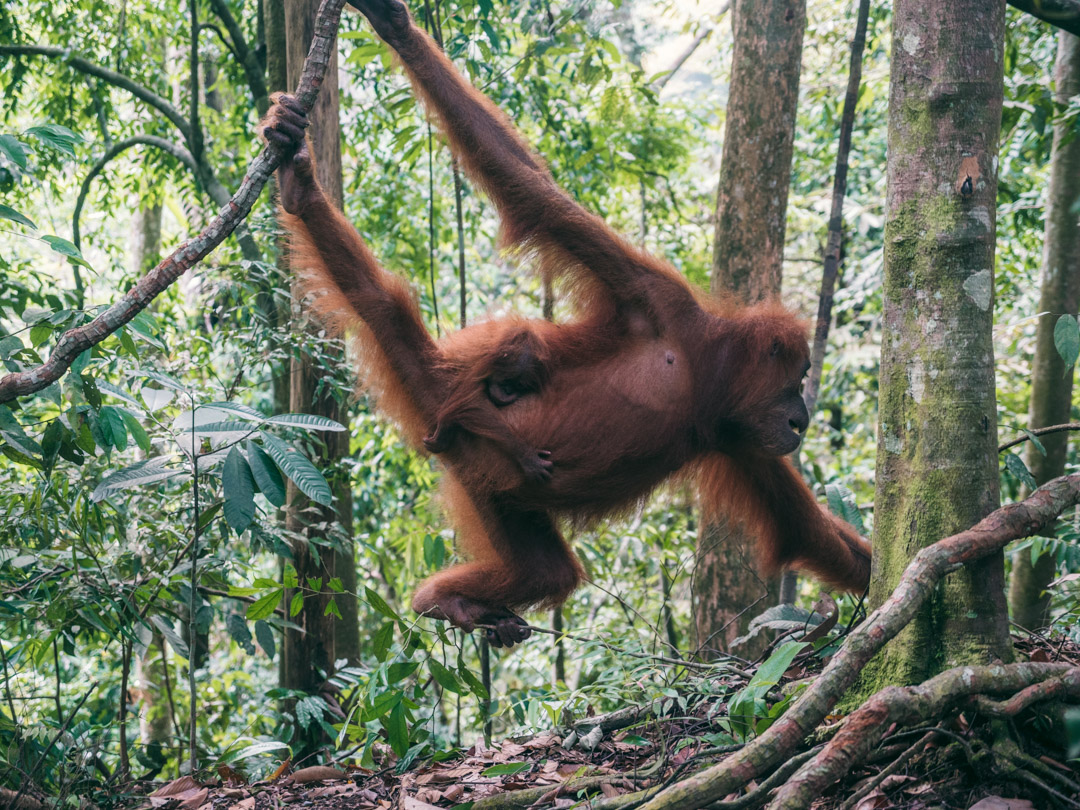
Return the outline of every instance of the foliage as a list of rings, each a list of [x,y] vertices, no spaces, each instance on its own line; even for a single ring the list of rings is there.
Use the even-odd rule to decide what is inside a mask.
[[[288,285],[278,272],[274,210],[265,203],[248,222],[262,256],[245,258],[234,239],[119,332],[86,353],[57,385],[0,410],[0,785],[13,785],[39,762],[38,779],[55,795],[87,795],[104,804],[121,761],[121,724],[135,775],[174,772],[186,758],[188,659],[194,660],[200,760],[265,773],[306,734],[320,732],[367,767],[394,757],[397,768],[471,744],[491,715],[498,734],[546,727],[627,701],[680,700],[674,684],[686,673],[649,658],[694,649],[689,598],[696,524],[690,494],[675,487],[625,520],[570,532],[592,582],[564,607],[565,626],[579,639],[562,639],[566,671],[555,677],[550,636],[493,659],[490,694],[480,679],[478,641],[408,612],[410,585],[451,558],[454,539],[438,513],[435,464],[404,448],[396,432],[353,396],[334,341],[292,323]],[[447,53],[519,124],[569,192],[699,283],[707,285],[730,36],[729,24],[629,0],[623,3],[456,0],[440,6]],[[64,330],[83,324],[144,272],[132,243],[142,216],[160,206],[163,253],[201,226],[210,211],[205,182],[167,152],[139,147],[106,165],[86,197],[80,250],[70,224],[81,182],[110,144],[139,133],[179,141],[174,125],[123,89],[81,74],[63,60],[0,57],[0,360],[8,372],[38,365]],[[345,209],[387,265],[413,281],[433,330],[458,326],[457,216],[451,164],[388,55],[358,15],[345,17],[341,45]],[[835,513],[872,529],[889,35],[889,9],[875,5],[868,39],[845,211],[845,255],[821,400],[803,452],[807,471]],[[1009,27],[1006,110],[1002,133],[996,300],[999,424],[1003,440],[1025,425],[1036,312],[1045,170],[1054,118],[1078,120],[1076,103],[1057,109],[1048,92],[1054,38],[1039,26]],[[341,594],[341,581],[297,580],[289,536],[279,518],[289,481],[316,502],[327,503],[335,476],[347,476],[353,491],[362,659],[334,672],[325,691],[340,696],[340,713],[321,696],[282,690],[276,680],[283,628],[300,620],[307,596]],[[192,97],[187,67],[188,3],[32,2],[0,5],[0,42],[53,44],[119,72],[187,111]],[[814,313],[853,12],[844,2],[813,0],[810,7],[789,214],[785,298],[808,317]],[[204,76],[217,75],[199,102],[207,161],[225,187],[234,187],[255,147],[256,113],[242,69],[208,28],[198,42]],[[491,206],[466,187],[462,207],[468,320],[512,308],[538,317],[544,292],[499,252]],[[282,384],[301,345],[332,371],[319,383],[348,406],[349,456],[340,469],[316,469],[309,461],[329,423],[288,411]],[[801,646],[794,641],[777,652],[728,708],[734,737],[762,730],[783,709],[764,699]],[[1062,572],[1055,605],[1063,625],[1076,629],[1077,527],[1068,519],[1056,538],[1019,543],[1014,553],[1053,553]],[[678,39],[683,19],[717,30],[661,94],[656,81],[688,38]],[[1015,454],[1003,457],[1003,494],[1015,498],[1027,471]],[[260,33],[253,4],[229,4],[255,47]],[[341,527],[328,523],[309,549],[318,555],[343,544]],[[1060,346],[1076,357],[1075,321],[1063,325]],[[190,590],[193,559],[200,588]]]

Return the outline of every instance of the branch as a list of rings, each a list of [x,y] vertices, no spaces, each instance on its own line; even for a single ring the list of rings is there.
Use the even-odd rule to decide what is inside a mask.
[[[198,170],[195,159],[187,149],[157,136],[149,135],[137,135],[112,144],[93,166],[82,182],[75,207],[72,221],[73,243],[81,249],[80,216],[92,181],[102,172],[106,165],[127,149],[136,145],[144,145],[153,146],[166,152],[180,161],[198,177]]]
[[[912,620],[946,574],[996,551],[1012,541],[1037,534],[1052,525],[1062,511],[1080,501],[1080,473],[1051,480],[1022,502],[1011,504],[994,511],[975,526],[920,550],[906,569],[891,597],[854,631],[811,686],[778,721],[746,747],[720,763],[666,789],[644,805],[642,810],[690,810],[715,802],[787,759],[839,701],[871,658]]]
[[[27,45],[0,45],[0,56],[8,55],[13,56],[38,55],[59,59],[78,71],[99,78],[108,83],[125,90],[160,112],[177,127],[186,142],[190,143],[191,133],[190,126],[182,113],[165,99],[129,77],[98,65],[81,57],[71,55],[70,50],[53,46]]]
[[[232,50],[237,60],[242,65],[258,114],[263,116],[269,107],[269,95],[263,71],[254,52],[249,46],[237,21],[231,12],[226,0],[210,0],[211,8],[221,20],[229,34]]]
[[[1008,4],[1034,17],[1075,35],[1080,36],[1080,0],[1008,0]]]
[[[230,40],[222,29],[215,24],[208,22],[200,22],[198,31],[209,30],[214,33],[233,58],[239,61],[237,54]]]
[[[917,686],[905,687],[887,687],[874,695],[846,719],[842,728],[822,750],[782,786],[770,805],[770,810],[805,810],[825,789],[862,762],[894,724],[911,724],[937,717],[963,699],[980,694],[1008,694],[1027,689],[1044,682],[1067,681],[1074,690],[1080,688],[1080,668],[1067,664],[1025,662],[1010,665],[962,666],[948,670]]]
[[[133,318],[160,293],[219,244],[244,220],[264,186],[283,158],[282,148],[269,142],[250,165],[240,187],[219,212],[197,236],[185,242],[145,276],[118,301],[88,323],[64,333],[47,361],[38,367],[7,375],[0,380],[0,404],[41,390],[60,378],[82,352],[99,343]],[[332,48],[344,0],[322,0],[315,24],[315,32],[296,95],[304,110],[310,110],[321,85],[332,54]]]
[[[1028,430],[1023,436],[1002,444],[998,448],[999,453],[1009,449],[1026,441],[1030,440],[1031,436],[1040,436],[1059,432],[1080,430],[1080,423],[1068,423]]]
[[[811,357],[811,365],[804,389],[803,397],[808,413],[813,416],[820,391],[824,359],[831,323],[831,315],[842,247],[843,205],[845,197],[851,142],[860,83],[869,12],[869,0],[859,0],[855,32],[850,48],[849,73],[840,126],[827,239]]]

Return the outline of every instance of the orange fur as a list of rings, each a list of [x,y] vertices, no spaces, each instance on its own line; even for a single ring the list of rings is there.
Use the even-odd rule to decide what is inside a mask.
[[[697,481],[705,508],[745,522],[757,535],[760,559],[767,570],[795,564],[844,589],[863,589],[869,579],[869,545],[849,527],[825,513],[786,458],[808,420],[797,386],[809,362],[805,325],[777,303],[743,307],[710,299],[693,290],[673,267],[630,244],[564,193],[500,111],[462,78],[426,34],[417,29],[398,0],[354,0],[393,48],[468,175],[484,189],[501,213],[503,245],[534,257],[542,274],[565,281],[578,303],[576,319],[560,325],[514,317],[477,324],[435,343],[425,329],[418,307],[401,280],[381,269],[354,229],[330,206],[316,184],[295,110],[273,108],[266,131],[295,143],[296,155],[280,172],[283,204],[299,216],[284,217],[311,306],[333,329],[355,333],[367,385],[414,445],[428,444],[445,463],[444,497],[468,560],[428,579],[414,595],[414,609],[470,629],[477,623],[492,624],[495,643],[513,644],[529,635],[511,610],[559,604],[585,575],[557,528],[556,519],[585,523],[632,508],[664,481],[685,470]]]

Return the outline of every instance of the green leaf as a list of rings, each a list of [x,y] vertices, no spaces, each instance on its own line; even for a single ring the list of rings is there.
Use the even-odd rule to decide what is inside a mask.
[[[135,440],[140,449],[146,454],[150,454],[153,449],[152,443],[147,433],[137,418],[129,412],[123,409],[117,409],[121,416],[128,431]]]
[[[338,432],[346,430],[345,426],[335,421],[325,417],[308,414],[283,414],[264,419],[265,423],[270,424],[294,427],[309,431],[322,430]]]
[[[100,418],[107,433],[110,437],[112,446],[121,451],[125,450],[128,444],[128,437],[126,427],[120,410],[112,406],[105,406],[100,409]]]
[[[314,501],[326,506],[332,505],[333,496],[329,486],[321,474],[307,458],[283,441],[261,430],[259,434],[265,449],[283,473],[295,483],[302,493]]]
[[[151,311],[144,309],[139,312],[130,320],[126,326],[135,333],[153,346],[167,352],[168,347],[161,337],[162,330]]]
[[[254,625],[256,638],[260,646],[272,662],[276,653],[276,647],[274,634],[269,624],[263,620],[257,620]]]
[[[299,614],[303,607],[303,601],[304,601],[302,592],[297,591],[292,598],[290,604],[289,617],[294,617]]]
[[[239,535],[248,528],[255,516],[254,490],[255,482],[245,457],[238,446],[232,446],[226,458],[222,472],[222,485],[224,497],[224,515],[230,527]]]
[[[245,614],[247,619],[255,621],[265,619],[273,615],[275,610],[283,598],[284,592],[284,588],[279,588],[271,591],[248,606]]]
[[[393,710],[383,724],[386,729],[391,747],[399,757],[404,756],[409,747],[409,737],[404,705],[399,703]]]
[[[36,230],[37,226],[29,219],[25,216],[9,206],[0,203],[0,218],[6,219],[28,227],[32,229]]]
[[[4,360],[8,359],[20,351],[24,348],[22,341],[18,336],[12,335],[8,335],[0,339],[0,359]]]
[[[295,705],[295,709],[297,720],[303,729],[307,729],[311,724],[319,721],[323,716],[326,709],[326,703],[321,697],[312,695],[301,699]]]
[[[373,651],[376,659],[380,662],[384,662],[390,647],[393,641],[394,630],[395,624],[390,621],[386,621],[375,634],[373,638]]]
[[[861,514],[856,502],[854,492],[841,484],[834,483],[826,485],[825,490],[830,511],[851,525],[861,536],[866,533]]]
[[[746,687],[763,687],[771,688],[779,683],[783,675],[790,666],[795,657],[809,645],[805,643],[792,641],[785,643],[775,650],[771,656],[760,666]]]
[[[1037,483],[1035,479],[1020,456],[1010,452],[1007,452],[1004,459],[1005,467],[1009,472],[1030,490],[1037,489]]]
[[[1025,429],[1021,430],[1044,458],[1047,453],[1046,448],[1038,437],[1032,431]]]
[[[227,618],[226,625],[231,637],[248,655],[254,655],[256,651],[253,643],[251,635],[244,617],[236,613],[230,613]]]
[[[25,170],[27,166],[26,158],[28,151],[26,145],[10,134],[0,134],[0,151],[4,154],[16,165],[21,169]]]
[[[168,479],[182,474],[186,471],[181,467],[169,468],[164,466],[172,460],[173,456],[162,456],[137,463],[114,473],[102,480],[92,493],[91,498],[94,502],[99,502],[115,492],[125,490]]]
[[[69,431],[59,419],[55,419],[49,423],[43,434],[41,443],[43,460],[47,471],[51,469],[62,447],[64,437]]]
[[[263,741],[251,745],[234,753],[229,754],[221,760],[222,765],[253,757],[261,754],[284,749],[290,749],[286,743],[275,741]]]
[[[53,326],[46,321],[35,324],[31,329],[29,335],[30,342],[32,346],[37,347],[46,341],[53,332]]]
[[[490,698],[488,691],[483,684],[469,668],[462,663],[459,658],[458,673],[476,697],[487,702]]]
[[[227,401],[215,401],[202,406],[203,408],[216,410],[234,414],[244,419],[260,423],[265,421],[262,415],[254,409],[238,403]]]
[[[1054,334],[1054,344],[1066,367],[1066,374],[1070,374],[1080,352],[1080,328],[1075,317],[1068,314],[1059,317],[1055,325]]]
[[[369,587],[365,586],[365,599],[372,608],[388,618],[396,620],[399,618],[395,611],[387,604],[383,598]]]
[[[278,469],[266,452],[253,441],[248,440],[245,444],[249,466],[259,490],[273,506],[280,507],[284,505],[286,497],[286,490],[284,481]]]
[[[25,134],[34,136],[49,146],[74,158],[74,144],[83,142],[83,138],[68,128],[58,124],[46,124],[28,128]]]
[[[495,765],[481,772],[481,775],[486,777],[497,776],[515,775],[529,770],[533,764],[526,762],[508,762]]]
[[[386,677],[388,686],[393,686],[413,674],[418,667],[418,662],[412,661],[402,661],[391,664],[387,669]]]
[[[63,238],[53,235],[46,235],[41,237],[44,242],[48,244],[53,251],[58,253],[67,257],[73,262],[82,266],[92,269],[92,267],[82,256],[81,252],[74,244]]]
[[[189,657],[189,648],[167,619],[161,616],[152,616],[151,620],[158,630],[173,648],[177,654],[186,659]]]
[[[466,689],[461,683],[455,675],[437,660],[429,657],[428,660],[428,666],[431,673],[435,680],[448,691],[458,694],[466,693]]]

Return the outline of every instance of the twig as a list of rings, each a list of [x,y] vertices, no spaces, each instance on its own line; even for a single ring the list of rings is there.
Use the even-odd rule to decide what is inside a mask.
[[[652,660],[663,663],[704,671],[713,671],[722,666],[742,675],[749,677],[748,673],[738,671],[726,664],[720,665],[708,664],[645,653],[635,652],[620,648],[599,639],[580,636],[543,627],[528,625],[528,628],[534,632],[550,635],[563,639],[568,639],[585,643],[597,644],[611,651],[634,658]],[[493,625],[476,624],[476,629],[492,630],[496,629]]]
[[[118,301],[87,324],[67,331],[61,337],[48,360],[40,366],[8,375],[0,380],[0,404],[43,389],[60,378],[82,352],[99,343],[133,318],[187,270],[217,247],[246,217],[262,189],[284,156],[283,147],[268,142],[249,167],[240,187],[228,202],[197,236],[185,242],[137,283]],[[316,20],[315,33],[296,94],[298,102],[305,111],[310,109],[323,81],[344,0],[323,0]],[[39,46],[0,46],[0,53],[38,52],[54,56],[64,56],[62,49]],[[179,126],[188,129],[188,124],[181,115]],[[99,72],[105,69],[93,66]]]
[[[1032,435],[1037,437],[1043,435],[1066,431],[1073,431],[1080,430],[1080,423],[1067,423],[1057,425],[1033,429],[1026,431],[1025,435],[999,445],[998,452],[1002,452],[1022,443],[1029,441]]]

